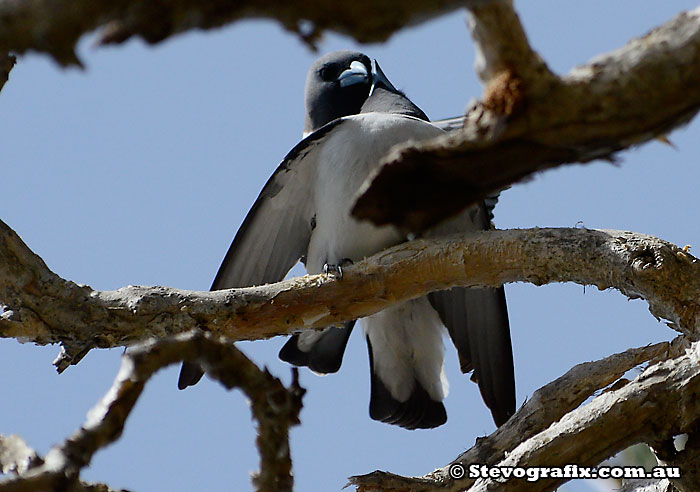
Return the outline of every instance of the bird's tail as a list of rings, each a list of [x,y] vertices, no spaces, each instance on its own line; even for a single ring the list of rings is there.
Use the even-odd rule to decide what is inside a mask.
[[[341,365],[345,349],[355,321],[354,320],[339,326],[332,326],[320,331],[311,331],[293,335],[280,350],[279,356],[281,360],[288,362],[297,366],[305,366],[318,373],[325,374],[337,372]]]
[[[389,308],[363,320],[370,358],[371,384],[370,415],[373,419],[410,429],[438,427],[447,421],[446,412],[442,401],[447,392],[447,384],[443,366],[444,350],[442,338],[443,330],[438,317],[425,298],[419,298]]]

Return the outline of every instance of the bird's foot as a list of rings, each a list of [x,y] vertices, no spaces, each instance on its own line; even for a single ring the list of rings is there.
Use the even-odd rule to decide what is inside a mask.
[[[343,275],[343,267],[349,265],[353,264],[352,260],[348,258],[343,258],[336,264],[330,264],[326,263],[323,267],[323,273],[333,275],[337,277],[342,281]]]

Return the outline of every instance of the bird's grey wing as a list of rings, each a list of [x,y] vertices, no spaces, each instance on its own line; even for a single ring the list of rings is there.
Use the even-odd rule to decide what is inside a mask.
[[[315,172],[317,149],[329,131],[341,121],[337,120],[308,136],[292,149],[267,182],[238,231],[220,267],[210,290],[259,285],[280,281],[306,252],[313,227],[314,212],[312,195],[309,185]]]
[[[429,294],[429,301],[447,328],[458,352],[461,368],[464,373],[474,370],[472,378],[478,383],[482,397],[489,408],[497,426],[503,424],[515,412],[515,389],[513,359],[509,325],[504,288],[454,288]],[[489,212],[484,203],[464,211],[458,216],[425,233],[424,236],[431,237],[466,231],[488,229],[490,222]]]
[[[313,199],[308,187],[316,167],[316,149],[323,141],[323,137],[336,126],[336,121],[321,128],[304,139],[291,150],[266,183],[237,233],[215,277],[211,290],[219,290],[237,287],[244,287],[280,281],[306,252],[313,225]],[[198,382],[204,373],[200,365],[194,362],[183,362],[177,387],[183,389]]]

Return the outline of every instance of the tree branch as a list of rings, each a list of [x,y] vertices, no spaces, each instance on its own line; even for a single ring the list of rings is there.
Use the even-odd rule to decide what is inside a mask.
[[[618,389],[602,394],[590,403],[574,411],[539,434],[521,444],[500,462],[498,466],[564,466],[569,463],[593,466],[608,457],[637,442],[663,439],[670,440],[674,435],[695,430],[700,417],[700,343],[696,342],[681,356],[652,365],[634,380]],[[521,480],[511,480],[499,486],[499,490],[506,491],[517,490],[540,491],[551,490],[566,480],[544,478],[534,482],[525,482]],[[471,490],[475,492],[490,489],[495,485],[494,481],[479,479]],[[698,470],[694,462],[690,467],[680,470],[683,476],[697,476]]]
[[[483,83],[487,86],[501,77],[503,73],[509,72],[515,74],[528,86],[535,86],[553,81],[554,75],[535,51],[530,46],[524,29],[514,8],[511,0],[499,0],[476,5],[470,7],[469,29],[475,42],[476,54],[476,70]]]
[[[331,275],[306,276],[270,285],[213,292],[197,292],[158,287],[127,287],[114,291],[96,291],[58,277],[32,252],[10,228],[0,222],[0,301],[4,307],[0,320],[0,337],[21,339],[41,344],[60,343],[65,351],[56,363],[60,370],[77,361],[90,349],[130,345],[154,336],[160,338],[196,328],[235,340],[254,340],[289,334],[299,330],[319,328],[373,314],[392,304],[421,296],[431,291],[460,286],[499,286],[507,282],[524,281],[538,285],[567,281],[596,286],[600,289],[616,288],[628,297],[646,299],[653,315],[667,320],[673,328],[687,334],[697,333],[700,320],[700,262],[693,256],[674,245],[653,237],[629,232],[580,229],[542,229],[493,231],[429,240],[411,241],[382,252],[345,269],[342,281]]]
[[[48,53],[61,64],[80,64],[73,50],[77,41],[83,34],[102,28],[100,39],[102,43],[121,42],[138,35],[149,43],[156,43],[178,33],[193,29],[213,28],[244,19],[265,18],[277,20],[285,28],[296,33],[311,46],[326,29],[348,34],[361,42],[374,42],[385,41],[396,31],[465,6],[465,1],[451,0],[418,0],[377,3],[369,0],[357,0],[351,3],[336,2],[332,0],[307,0],[303,2],[290,2],[286,0],[241,0],[234,2],[223,0],[212,0],[205,2],[194,0],[180,0],[173,2],[143,2],[136,0],[106,0],[97,2],[90,0],[24,0],[0,2],[0,51],[14,51],[20,54],[32,50]],[[489,0],[468,0],[466,3],[483,3]]]
[[[126,422],[146,383],[155,372],[165,366],[185,360],[198,360],[206,366],[208,374],[228,389],[239,388],[246,393],[251,402],[252,412],[259,425],[257,443],[261,458],[261,472],[252,478],[257,491],[266,492],[278,491],[291,492],[293,483],[288,435],[290,426],[298,424],[304,390],[299,386],[296,371],[289,390],[267,371],[262,371],[232,344],[198,332],[145,343],[128,351],[123,358],[121,368],[113,385],[100,402],[89,412],[87,420],[79,430],[62,444],[51,449],[44,460],[32,467],[26,464],[31,454],[26,446],[19,446],[14,441],[8,459],[0,452],[1,464],[18,470],[18,476],[0,483],[0,492],[13,492],[35,490],[56,490],[77,484],[81,470],[88,465],[96,452],[119,438]]]
[[[396,146],[385,159],[385,165],[369,178],[352,211],[356,216],[381,224],[392,223],[418,231],[507,186],[540,171],[568,163],[583,163],[598,159],[612,160],[619,151],[664,135],[691,120],[700,108],[700,8],[683,14],[618,50],[597,58],[562,78],[554,76],[529,45],[510,0],[501,0],[480,8],[471,8],[473,19],[470,25],[477,47],[479,72],[486,86],[483,100],[468,111],[463,129],[429,141]]]

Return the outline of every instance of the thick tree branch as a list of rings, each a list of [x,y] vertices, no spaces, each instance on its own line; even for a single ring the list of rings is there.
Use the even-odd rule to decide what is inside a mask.
[[[133,36],[139,36],[150,43],[157,43],[175,34],[192,29],[209,29],[244,19],[257,18],[275,19],[288,29],[299,34],[301,38],[312,44],[326,29],[347,34],[362,42],[375,42],[387,40],[395,31],[470,4],[484,3],[489,0],[416,0],[378,3],[368,0],[359,0],[349,3],[330,0],[306,0],[302,2],[290,2],[286,0],[241,0],[234,2],[223,0],[212,0],[205,2],[194,0],[180,0],[168,2],[144,2],[136,0],[22,0],[0,2],[0,51],[13,51],[20,53],[31,50],[49,53],[61,64],[79,63],[74,52],[75,43],[83,34],[102,28],[100,38],[103,43],[123,41]]]
[[[481,8],[472,8],[473,19],[471,26],[480,56],[479,71],[486,86],[483,100],[467,112],[464,129],[424,143],[410,143],[394,148],[377,174],[370,178],[354,209],[354,214],[379,224],[392,223],[420,230],[488,195],[537,172],[563,164],[613,158],[616,152],[664,135],[691,120],[700,108],[700,8],[683,14],[618,50],[600,57],[560,78],[553,75],[528,44],[519,21],[508,0],[502,0]]]
[[[262,371],[232,344],[201,333],[196,332],[149,342],[129,350],[124,356],[121,368],[112,387],[98,404],[91,410],[85,423],[73,436],[51,450],[44,460],[31,467],[31,451],[14,441],[6,446],[8,458],[0,452],[1,464],[12,468],[18,472],[18,476],[0,483],[0,492],[10,492],[36,490],[57,490],[77,486],[80,471],[89,464],[96,452],[119,438],[126,422],[146,383],[155,372],[165,366],[185,360],[198,360],[206,366],[209,375],[223,384],[227,389],[240,388],[250,399],[253,416],[258,423],[257,443],[261,458],[261,472],[253,477],[255,490],[263,492],[281,491],[291,492],[293,483],[288,436],[290,426],[298,424],[304,390],[299,387],[296,374],[289,390],[267,371]]]
[[[554,76],[540,57],[530,46],[524,29],[514,8],[511,0],[498,0],[496,1],[471,6],[469,25],[477,49],[476,70],[481,80],[486,85],[498,80],[505,73],[516,74],[528,87],[551,82]]]
[[[644,298],[654,316],[668,320],[672,327],[686,334],[696,334],[700,323],[700,262],[693,256],[674,245],[653,237],[629,232],[579,229],[541,229],[494,231],[430,240],[411,241],[385,251],[345,269],[342,281],[331,275],[306,276],[270,285],[214,292],[197,292],[158,287],[128,287],[115,291],[98,291],[62,279],[49,270],[40,258],[30,251],[12,230],[0,222],[0,302],[5,306],[0,318],[0,336],[17,338],[41,344],[61,343],[66,352],[57,363],[60,370],[77,361],[90,349],[129,345],[151,337],[163,337],[197,328],[235,340],[254,340],[325,326],[375,313],[394,303],[418,297],[428,292],[458,286],[498,286],[508,282],[525,281],[538,285],[567,281],[596,286],[600,289],[615,288],[630,298]]]

